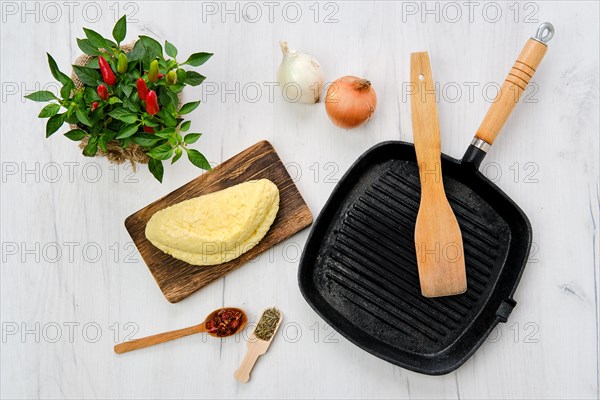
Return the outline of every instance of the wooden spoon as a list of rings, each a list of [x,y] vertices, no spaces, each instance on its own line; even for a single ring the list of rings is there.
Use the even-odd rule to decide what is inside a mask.
[[[271,337],[268,341],[262,340],[255,336],[254,332],[250,337],[247,346],[247,352],[238,369],[234,374],[234,378],[243,383],[247,383],[250,378],[250,374],[259,356],[265,354],[274,338],[283,318],[283,314],[278,310],[280,314],[279,320]],[[263,311],[261,318],[264,313]]]
[[[211,312],[201,324],[181,329],[163,333],[134,340],[116,345],[114,348],[115,353],[119,354],[147,347],[197,333],[206,332],[211,336],[216,337],[225,337],[233,335],[243,329],[248,320],[247,316],[241,309],[228,307],[226,308],[221,308]],[[217,332],[210,332],[206,324],[220,311],[225,309],[240,312],[242,315],[239,325],[233,329],[231,333],[227,335],[218,335]]]
[[[411,83],[413,90],[411,97],[412,126],[421,184],[421,199],[415,227],[415,242],[421,291],[424,297],[436,297],[454,295],[464,293],[467,287],[462,237],[459,225],[447,199],[443,184],[441,166],[441,150],[440,131],[437,113],[435,89],[428,52],[411,53]]]

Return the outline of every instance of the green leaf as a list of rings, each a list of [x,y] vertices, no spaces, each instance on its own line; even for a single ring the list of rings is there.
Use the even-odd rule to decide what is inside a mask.
[[[163,121],[165,124],[166,125],[171,128],[175,128],[179,123],[176,118],[171,115],[169,112],[165,113],[163,117]]]
[[[143,147],[149,147],[153,146],[158,142],[165,139],[163,139],[152,134],[145,133],[141,133],[139,134],[138,134],[133,137],[133,141],[137,144]]]
[[[168,111],[164,110],[161,110],[162,114],[160,116],[167,127],[175,127],[179,124],[178,123],[177,119],[171,115]]]
[[[47,53],[47,57],[49,66],[52,74],[54,78],[58,80],[60,83],[64,85],[72,81],[68,76],[60,71],[58,67],[56,62],[51,55]]]
[[[76,114],[78,121],[87,126],[92,126],[92,122],[90,121],[88,117],[84,111],[78,108],[76,111]]]
[[[187,154],[189,159],[191,163],[199,168],[206,170],[210,170],[212,169],[210,165],[203,154],[194,149],[186,149]]]
[[[109,113],[108,115],[116,119],[126,123],[131,124],[137,121],[137,115],[130,112],[127,109],[123,108],[117,108]]]
[[[94,69],[99,70],[99,64],[98,57],[95,57],[87,63],[85,65],[86,67]]]
[[[176,109],[177,109],[174,105],[172,101],[171,96],[163,92],[169,92],[167,91],[160,91],[164,93],[159,95],[159,102],[163,107],[160,109],[163,111],[172,114],[176,114],[172,116],[177,117]]]
[[[187,144],[192,144],[194,143],[200,138],[202,134],[200,133],[190,133],[185,136],[184,141]]]
[[[157,122],[151,119],[144,119],[144,125],[150,127],[158,127],[160,124]]]
[[[174,84],[168,86],[170,90],[170,92],[174,94],[178,94],[185,86],[186,85],[182,82],[179,81]]]
[[[186,71],[186,78],[185,83],[194,86],[200,85],[206,78],[206,77],[194,71]]]
[[[162,183],[163,176],[164,172],[162,161],[151,158],[150,159],[148,165],[149,165],[149,169],[150,171],[157,180]]]
[[[58,104],[53,103],[47,105],[42,109],[38,115],[39,118],[48,118],[53,116],[57,114],[60,109],[60,105]]]
[[[107,139],[107,142],[115,139],[118,133],[118,132],[108,129],[106,129],[103,133],[102,135]]]
[[[73,111],[74,111],[74,107],[73,109],[70,109],[65,115],[65,122],[69,123],[74,125],[79,123],[79,122],[76,117],[76,116]]]
[[[126,22],[127,16],[123,15],[116,23],[113,29],[112,34],[115,40],[119,43],[123,41],[126,35]]]
[[[102,151],[107,152],[107,148],[106,143],[107,145],[107,139],[105,135],[102,135],[99,137],[98,144],[99,147]]]
[[[181,157],[182,155],[182,151],[180,147],[177,147],[174,152],[175,154],[171,161],[171,164],[173,164],[178,161]]]
[[[65,136],[71,140],[75,141],[79,141],[83,139],[87,134],[86,132],[80,129],[73,129],[63,135]]]
[[[108,50],[110,48],[114,49],[117,49],[117,44],[111,40],[105,38],[105,42]]]
[[[72,91],[74,90],[75,86],[73,82],[72,81],[67,83],[66,83],[61,89],[60,93],[61,97],[65,99],[70,97]]]
[[[89,55],[95,56],[100,54],[100,52],[97,47],[93,46],[89,40],[90,39],[77,39],[77,42],[78,46],[83,53]]]
[[[48,119],[46,126],[46,138],[50,137],[53,134],[61,127],[64,122],[65,118],[65,114],[64,113],[62,114],[58,114],[53,116]]]
[[[109,98],[108,103],[112,105],[115,104],[120,103],[124,103],[120,99],[114,96]]]
[[[100,76],[99,72],[94,69],[86,67],[74,65],[73,64],[73,68],[78,78],[86,85],[94,87],[98,86],[98,81],[100,80]]]
[[[139,127],[139,124],[129,124],[131,125],[126,125],[121,129],[116,137],[116,139],[123,139],[131,136],[137,132]]]
[[[177,81],[180,83],[184,83],[186,79],[186,71],[180,68],[176,70]]]
[[[171,43],[167,41],[165,41],[165,50],[168,56],[174,58],[177,56],[178,52],[176,47]]]
[[[134,46],[132,50],[128,55],[128,60],[131,62],[136,62],[143,59],[146,51],[145,47],[142,41],[141,40],[137,40],[134,45]]]
[[[186,121],[181,124],[179,129],[180,129],[181,132],[187,132],[189,129],[191,125],[191,121]]]
[[[164,105],[170,104],[171,105],[173,110],[174,110],[178,107],[179,103],[179,99],[176,93],[172,92],[168,90],[161,91],[161,94],[164,93],[163,99]]]
[[[130,146],[133,142],[133,140],[130,136],[130,138],[121,139],[120,141],[120,145],[122,148],[126,148]]]
[[[32,100],[38,102],[44,102],[57,99],[56,97],[52,92],[43,90],[41,91],[37,91],[25,96],[24,97],[30,100]]]
[[[199,106],[200,102],[201,101],[197,101],[195,102],[190,102],[183,105],[179,111],[179,114],[183,115],[191,112],[197,108]]]
[[[137,113],[140,112],[140,107],[138,102],[135,102],[126,97],[124,98],[123,99],[123,103],[126,108],[133,113]]]
[[[82,154],[87,157],[92,157],[96,155],[98,148],[98,138],[92,137],[91,137],[88,142],[88,143],[83,150]]]
[[[124,96],[130,97],[132,92],[133,92],[134,87],[131,85],[127,85],[122,87],[123,93],[126,95]]]
[[[96,91],[91,87],[86,87],[83,93],[83,97],[86,103],[91,103],[95,101],[99,101],[100,99]]]
[[[168,144],[164,144],[154,148],[148,152],[148,156],[154,159],[161,160],[165,160],[171,158],[171,157],[173,153],[173,148]]]
[[[175,130],[174,128],[166,128],[154,133],[155,136],[162,138],[168,138],[174,135],[176,131]]]
[[[88,40],[89,40],[90,44],[99,49],[106,48],[107,48],[107,42],[103,36],[96,32],[92,30],[87,28],[83,28],[84,31]]]
[[[139,39],[143,44],[146,50],[145,58],[149,60],[153,59],[157,57],[163,57],[163,52],[162,47],[160,43],[154,39],[147,36],[141,35]]]
[[[199,52],[200,53],[195,53],[191,55],[190,56],[183,64],[185,64],[196,67],[202,65],[212,57],[213,53]]]

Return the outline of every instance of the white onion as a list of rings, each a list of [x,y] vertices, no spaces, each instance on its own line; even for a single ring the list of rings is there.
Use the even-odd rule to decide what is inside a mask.
[[[280,45],[283,55],[282,61],[279,68],[277,76],[284,98],[290,102],[297,102],[313,104],[319,101],[323,86],[324,78],[323,72],[319,63],[315,58],[310,55],[289,49],[286,41],[280,41]]]

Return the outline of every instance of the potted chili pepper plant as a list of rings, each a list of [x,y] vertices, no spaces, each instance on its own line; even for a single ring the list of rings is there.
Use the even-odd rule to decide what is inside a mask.
[[[65,123],[70,124],[71,130],[64,134],[69,139],[80,142],[84,156],[92,157],[98,155],[107,156],[111,162],[120,163],[129,160],[135,168],[135,163],[148,163],[149,169],[156,179],[162,182],[163,174],[163,161],[170,160],[173,164],[185,153],[192,164],[207,171],[211,168],[205,157],[198,151],[188,147],[199,139],[201,133],[187,133],[192,122],[184,120],[184,116],[198,107],[199,101],[191,102],[181,105],[181,92],[186,85],[197,86],[206,78],[197,72],[183,68],[201,66],[211,57],[212,53],[201,52],[192,54],[183,63],[177,60],[178,51],[174,45],[166,40],[164,50],[168,57],[164,57],[162,44],[147,36],[139,36],[134,44],[121,45],[126,35],[126,15],[115,24],[112,34],[114,41],[106,38],[93,30],[84,28],[86,38],[76,40],[84,54],[74,64],[72,77],[61,72],[52,56],[47,54],[51,74],[63,85],[58,96],[49,91],[38,91],[25,96],[30,100],[50,103],[43,108],[38,116],[48,119],[46,126],[46,137],[53,135]]]

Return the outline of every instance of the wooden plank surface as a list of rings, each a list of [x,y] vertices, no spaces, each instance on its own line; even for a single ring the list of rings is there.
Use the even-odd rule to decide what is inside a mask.
[[[226,2],[216,1],[2,2],[0,30],[0,160],[0,235],[3,248],[0,272],[0,313],[3,336],[0,346],[0,397],[8,399],[55,398],[249,399],[262,398],[543,399],[547,398],[598,399],[599,192],[599,2],[556,0],[528,2],[327,1],[323,2]],[[131,213],[196,178],[200,172],[184,159],[166,167],[162,185],[143,166],[136,174],[126,165],[115,168],[102,159],[82,157],[77,146],[57,133],[46,141],[43,122],[36,119],[41,104],[23,101],[23,96],[37,88],[55,90],[45,55],[50,52],[64,71],[80,53],[75,38],[84,38],[83,26],[110,36],[115,20],[126,12],[130,15],[126,38],[146,35],[176,44],[181,60],[193,52],[206,51],[216,54],[197,71],[208,77],[201,86],[184,90],[184,102],[203,101],[190,115],[192,131],[204,133],[195,145],[214,166],[265,138],[273,144],[315,217],[342,175],[367,148],[385,140],[412,140],[408,85],[410,52],[428,50],[439,87],[438,109],[443,153],[461,158],[524,43],[544,20],[552,22],[557,30],[543,62],[480,169],[522,208],[532,223],[534,247],[515,296],[517,305],[506,324],[500,324],[473,357],[457,371],[443,377],[424,376],[395,367],[355,347],[325,324],[302,298],[297,286],[297,266],[308,228],[272,248],[179,303],[167,303],[122,223]],[[344,132],[329,121],[323,104],[305,105],[286,102],[274,84],[281,56],[278,40],[287,40],[291,47],[314,55],[321,63],[327,83],[348,74],[369,78],[378,94],[378,107],[371,121],[359,129]],[[115,343],[200,323],[209,312],[224,305],[238,306],[248,312],[250,326],[264,308],[276,305],[286,316],[267,354],[258,361],[248,385],[240,384],[232,378],[247,350],[245,341],[252,333],[220,341],[198,335],[120,356],[113,353]]]
[[[311,213],[285,167],[271,144],[267,141],[261,141],[219,165],[215,168],[131,215],[125,221],[125,226],[164,295],[170,302],[176,303],[215,280],[220,278],[239,267],[258,255],[310,225],[313,219]],[[263,239],[250,250],[235,259],[225,263],[213,266],[194,266],[173,257],[163,252],[150,243],[145,236],[146,223],[158,211],[183,201],[230,187],[237,184],[258,179],[268,179],[276,185],[280,192],[279,211],[271,227]]]

